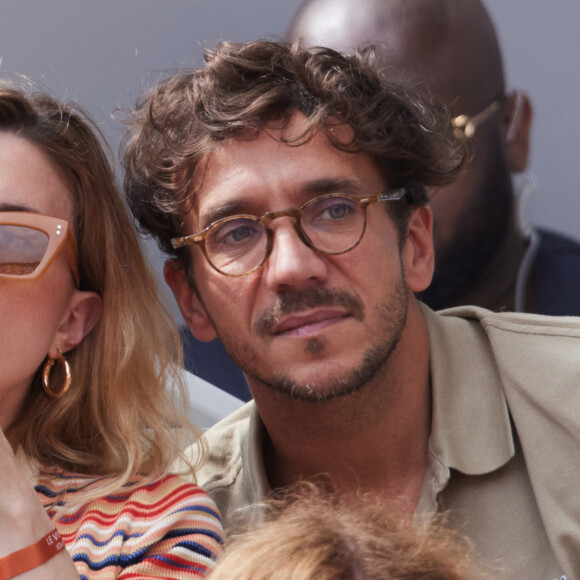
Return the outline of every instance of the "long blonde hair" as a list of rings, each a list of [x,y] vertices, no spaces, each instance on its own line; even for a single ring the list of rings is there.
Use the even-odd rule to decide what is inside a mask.
[[[112,476],[106,489],[109,493],[125,484],[138,473],[153,479],[170,469],[171,464],[180,457],[184,434],[192,431],[183,410],[183,387],[179,373],[180,351],[179,340],[172,318],[160,300],[155,280],[118,191],[101,134],[86,114],[75,105],[64,105],[48,95],[11,82],[0,84],[0,131],[17,135],[38,147],[52,159],[69,180],[74,209],[73,226],[79,250],[80,289],[94,291],[100,295],[103,305],[100,321],[78,346],[66,355],[72,371],[73,385],[65,397],[58,400],[48,398],[42,388],[39,369],[18,417],[8,432],[9,439],[43,469]],[[58,369],[54,369],[54,382],[59,382]]]

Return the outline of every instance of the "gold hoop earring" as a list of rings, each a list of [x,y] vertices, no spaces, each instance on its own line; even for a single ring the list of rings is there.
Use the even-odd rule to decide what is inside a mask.
[[[60,349],[57,350],[58,354],[55,360],[49,356],[43,368],[42,377],[43,388],[46,394],[51,398],[58,399],[64,396],[69,390],[72,381],[70,367]],[[50,374],[55,361],[63,366],[65,374],[64,384],[60,390],[58,391],[53,390],[50,386]]]

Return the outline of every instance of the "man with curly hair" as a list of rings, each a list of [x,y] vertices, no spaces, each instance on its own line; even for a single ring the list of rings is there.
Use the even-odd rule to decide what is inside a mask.
[[[455,138],[449,116],[412,93],[385,81],[379,73],[376,56],[370,48],[347,57],[331,49],[312,50],[276,42],[226,43],[207,53],[203,69],[180,73],[160,82],[136,107],[125,146],[126,190],[134,216],[170,256],[164,274],[194,335],[202,341],[218,337],[246,375],[254,400],[207,431],[210,457],[198,480],[215,500],[226,520],[275,491],[306,478],[340,492],[363,489],[395,502],[402,515],[429,517],[448,510],[450,525],[468,535],[482,558],[500,562],[507,577],[548,579],[578,571],[580,509],[573,498],[578,469],[578,403],[575,368],[580,358],[579,321],[496,313],[470,306],[438,315],[414,298],[431,282],[434,265],[431,214],[425,188],[449,184],[461,170],[466,156],[462,141]]]

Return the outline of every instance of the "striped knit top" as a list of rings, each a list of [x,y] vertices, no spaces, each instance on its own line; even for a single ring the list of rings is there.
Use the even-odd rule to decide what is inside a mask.
[[[147,578],[173,579],[202,578],[214,568],[216,559],[222,553],[223,531],[219,514],[213,500],[200,488],[175,475],[169,475],[154,483],[132,488],[126,492],[99,498],[80,505],[76,499],[78,492],[94,488],[107,479],[97,476],[85,476],[59,472],[42,474],[36,487],[39,498],[61,535],[82,580],[107,580],[112,579],[133,580]]]

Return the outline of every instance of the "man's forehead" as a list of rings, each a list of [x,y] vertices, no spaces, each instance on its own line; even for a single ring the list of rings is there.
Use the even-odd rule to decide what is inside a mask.
[[[326,128],[315,128],[307,133],[309,125],[305,115],[297,111],[290,116],[288,121],[284,122],[275,121],[268,123],[257,133],[243,133],[236,137],[216,143],[211,152],[205,155],[197,165],[192,177],[192,188],[197,194],[208,188],[227,188],[229,182],[239,181],[260,162],[261,158],[276,159],[281,166],[290,152],[298,154],[311,155],[313,151],[319,154],[331,152],[337,155],[348,155],[334,146],[328,137],[329,133],[334,141],[346,144],[352,140],[353,134],[351,127],[336,120],[330,120]]]
[[[262,210],[256,200],[266,206],[271,198],[282,191],[295,196],[295,204],[300,205],[315,195],[338,191],[355,192],[359,189],[360,178],[372,172],[375,180],[376,171],[371,160],[360,154],[347,153],[334,147],[324,131],[317,131],[306,139],[297,143],[286,143],[281,139],[291,137],[294,131],[303,128],[302,119],[298,118],[287,128],[268,126],[252,139],[242,137],[221,142],[199,163],[194,175],[190,221],[195,220],[195,227],[205,227],[210,222],[233,213],[242,213],[244,209],[251,213],[273,209],[269,206]],[[351,140],[352,130],[344,125],[336,125],[327,130],[341,142]]]

